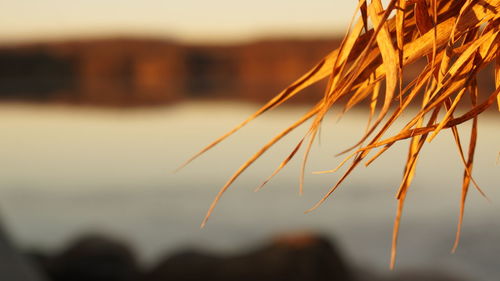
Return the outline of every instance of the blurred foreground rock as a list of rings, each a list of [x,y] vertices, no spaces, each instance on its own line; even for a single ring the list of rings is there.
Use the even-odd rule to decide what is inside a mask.
[[[391,278],[385,279],[388,281],[465,281],[465,279],[460,279],[457,277],[450,274],[446,274],[441,272],[427,272],[409,271],[396,274]]]
[[[32,253],[31,257],[47,275],[50,280],[59,281],[199,281],[302,281],[465,281],[440,272],[426,272],[416,271],[388,272],[382,276],[371,273],[365,268],[353,268],[340,253],[332,240],[313,233],[292,233],[277,236],[266,245],[250,251],[234,255],[221,255],[194,250],[185,250],[168,256],[149,269],[141,269],[131,248],[125,243],[101,235],[88,235],[76,240],[65,249],[52,257],[39,253]],[[1,279],[0,280],[28,281],[40,279]]]
[[[135,281],[140,280],[140,271],[133,252],[126,244],[106,237],[92,235],[83,237],[72,244],[65,250],[51,259],[45,261],[42,266],[45,268],[49,277],[54,281]]]
[[[279,236],[270,244],[260,249],[244,254],[236,256],[217,256],[195,251],[187,251],[168,258],[158,264],[146,277],[146,281],[179,280],[185,281],[206,280],[213,280],[226,281],[232,280],[249,281],[258,280],[263,281],[286,280],[294,281],[305,280],[311,281],[320,280],[352,280],[345,262],[335,247],[326,239],[317,235],[304,233]]]
[[[0,280],[4,281],[43,281],[45,280],[40,272],[38,272],[34,266],[30,263],[28,259],[19,254],[16,248],[14,247],[2,225],[0,221]]]

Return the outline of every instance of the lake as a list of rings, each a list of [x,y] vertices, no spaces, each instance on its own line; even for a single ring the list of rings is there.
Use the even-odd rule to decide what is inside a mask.
[[[256,109],[255,105],[224,102],[189,102],[168,107],[148,109],[99,109],[46,105],[0,104],[0,207],[4,221],[15,241],[23,248],[35,247],[48,250],[57,250],[79,235],[91,232],[105,233],[130,241],[144,263],[150,263],[162,256],[187,247],[196,247],[223,253],[232,253],[258,245],[277,233],[296,230],[313,230],[324,234],[338,242],[343,253],[357,266],[387,274],[392,228],[396,205],[394,195],[399,185],[407,149],[407,141],[396,145],[369,167],[360,166],[321,207],[309,214],[304,214],[340,177],[342,173],[313,175],[313,171],[333,169],[343,158],[334,156],[356,141],[363,134],[367,117],[363,111],[350,112],[340,119],[335,112],[325,120],[319,143],[314,145],[306,175],[304,195],[298,196],[298,184],[301,154],[260,192],[252,192],[291,151],[307,128],[301,127],[257,161],[225,194],[206,227],[200,230],[199,225],[216,192],[240,165],[279,130],[293,123],[307,108],[299,106],[279,109],[263,116],[176,174],[171,172],[205,145],[237,124]],[[500,146],[499,113],[491,112],[479,121],[479,138],[474,170],[474,176],[492,202],[486,200],[472,187],[467,205],[461,244],[456,254],[450,254],[455,235],[463,170],[451,135],[448,130],[424,146],[414,182],[408,196],[400,233],[397,270],[415,269],[444,270],[475,280],[497,280],[500,273],[500,193],[499,189],[500,167],[496,162]],[[468,124],[461,129],[464,146],[468,143]]]

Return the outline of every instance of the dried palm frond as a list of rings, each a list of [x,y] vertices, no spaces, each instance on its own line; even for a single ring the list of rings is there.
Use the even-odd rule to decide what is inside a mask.
[[[391,0],[385,9],[380,0],[365,1],[360,0],[357,9],[361,15],[353,24],[339,47],[324,58],[314,67],[235,128],[209,145],[189,160],[186,164],[222,141],[248,123],[262,114],[279,106],[310,85],[328,77],[328,84],[323,97],[301,118],[273,138],[242,165],[217,194],[202,224],[205,224],[222,195],[236,179],[259,157],[291,131],[308,120],[312,122],[306,134],[272,175],[276,174],[292,159],[303,144],[307,143],[303,166],[323,120],[333,106],[343,107],[343,113],[362,102],[368,102],[371,121],[363,137],[347,151],[352,152],[341,165],[351,158],[352,162],[343,176],[310,211],[321,205],[355,168],[366,159],[367,166],[395,143],[405,139],[411,139],[402,181],[396,195],[398,206],[394,225],[391,261],[391,269],[395,263],[399,225],[406,196],[414,175],[419,154],[424,144],[431,141],[442,129],[449,129],[453,134],[464,169],[460,212],[454,251],[459,242],[465,202],[470,182],[482,193],[472,177],[472,170],[477,134],[477,117],[496,102],[500,111],[500,0],[462,0],[456,1],[434,0]],[[479,99],[476,75],[489,64],[495,64],[495,79],[496,90],[484,100]],[[414,117],[397,134],[384,138],[384,135],[399,117],[419,99],[420,106]],[[421,58],[426,58],[427,62],[421,73],[405,86],[403,82],[404,68]],[[464,152],[457,126],[469,120],[473,121],[468,150]],[[458,105],[470,107],[464,114],[455,117],[455,111]],[[381,148],[373,157],[367,158],[375,148]],[[382,98],[381,87],[386,88]]]

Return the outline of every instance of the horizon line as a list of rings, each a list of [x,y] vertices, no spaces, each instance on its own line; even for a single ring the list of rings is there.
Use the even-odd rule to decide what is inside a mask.
[[[240,37],[222,36],[209,39],[203,38],[182,38],[174,35],[170,36],[165,34],[151,33],[133,33],[135,32],[123,33],[118,32],[99,34],[68,34],[57,36],[44,36],[36,37],[0,39],[0,46],[6,46],[27,45],[45,43],[58,43],[84,41],[115,40],[149,40],[169,42],[179,43],[181,45],[238,45],[256,42],[280,40],[313,40],[336,39],[341,38],[346,34],[336,31],[328,33],[326,32],[318,32],[310,34],[304,33],[294,33],[284,32],[280,33],[258,34]]]

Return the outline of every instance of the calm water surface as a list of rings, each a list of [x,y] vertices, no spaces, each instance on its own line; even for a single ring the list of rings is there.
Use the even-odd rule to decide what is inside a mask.
[[[148,262],[176,250],[191,246],[228,253],[257,245],[278,232],[305,229],[317,231],[337,240],[345,255],[356,265],[382,272],[387,271],[393,221],[396,203],[393,198],[401,177],[407,143],[396,145],[369,168],[359,167],[322,207],[307,215],[302,212],[312,206],[340,176],[341,174],[313,175],[309,172],[334,168],[342,159],[334,156],[359,138],[365,127],[366,117],[362,112],[349,113],[340,120],[335,114],[328,118],[321,133],[320,144],[315,145],[307,171],[304,195],[298,197],[298,174],[301,156],[259,192],[252,192],[289,153],[306,128],[301,128],[271,150],[239,179],[223,198],[206,228],[200,231],[199,224],[217,191],[242,162],[282,128],[290,124],[304,112],[304,107],[293,107],[273,112],[261,118],[178,173],[173,175],[173,170],[196,151],[246,117],[256,107],[234,103],[188,103],[166,108],[131,110],[105,110],[29,105],[0,105],[0,204],[3,217],[15,241],[23,247],[38,247],[50,250],[58,249],[81,233],[102,232],[128,240],[135,248],[143,261]],[[424,147],[414,183],[409,194],[402,225],[397,270],[412,269],[436,269],[454,272],[474,280],[497,280],[500,273],[500,166],[495,163],[500,144],[499,115],[494,112],[480,121],[479,145],[474,175],[491,200],[490,204],[472,189],[467,206],[462,242],[457,254],[449,255],[453,242],[459,205],[462,171],[458,156],[450,134],[446,132]],[[467,127],[462,132],[467,146]]]

